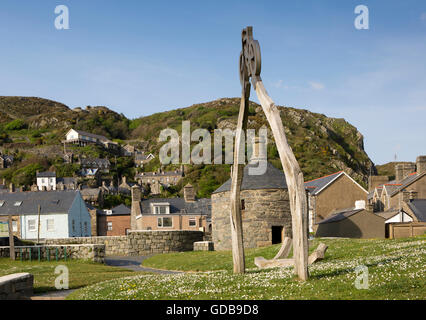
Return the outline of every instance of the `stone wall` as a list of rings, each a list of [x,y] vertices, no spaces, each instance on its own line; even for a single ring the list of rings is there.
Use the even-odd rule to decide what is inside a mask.
[[[261,189],[259,190],[242,190],[240,194],[240,199],[244,201],[244,210],[241,210],[243,222],[243,235],[244,247],[249,248],[253,248],[272,245],[272,226],[283,227],[283,231],[282,238],[286,236],[291,237],[292,232],[291,225],[291,214],[288,193],[288,189]],[[212,194],[212,238],[215,250],[231,250],[231,242],[230,215],[230,191],[225,192]]]
[[[128,236],[100,236],[98,237],[76,237],[72,238],[52,239],[46,239],[45,244],[65,245],[70,244],[88,244],[105,245],[105,255],[109,256],[118,255],[127,255],[129,248]]]
[[[130,256],[147,255],[154,253],[166,253],[170,252],[193,251],[193,242],[202,241],[203,239],[203,232],[199,231],[159,231],[153,230],[151,231],[130,231],[128,236],[130,248],[129,253]]]
[[[29,273],[17,273],[15,274],[11,274],[4,276],[0,277],[0,300],[9,300],[28,299],[33,293],[33,289],[34,277]]]
[[[138,230],[129,232],[128,236],[112,236],[90,237],[82,237],[59,239],[50,239],[46,240],[46,244],[55,244],[59,245],[72,244],[97,244],[105,246],[105,256],[127,256],[148,255],[154,253],[161,253],[187,251],[192,251],[194,242],[203,240],[203,232],[199,231],[176,231]]]
[[[44,261],[48,260],[53,261],[57,260],[75,259],[90,260],[96,262],[103,263],[105,255],[105,246],[101,244],[73,244],[69,245],[53,245],[19,246],[15,247],[15,260],[32,260],[37,261],[40,256],[40,260]],[[0,257],[10,257],[10,248],[8,247],[0,247]]]

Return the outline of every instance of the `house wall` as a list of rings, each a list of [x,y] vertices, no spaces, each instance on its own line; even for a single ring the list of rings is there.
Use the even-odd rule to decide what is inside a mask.
[[[412,222],[413,220],[410,216],[405,213],[400,213],[385,221],[385,223],[389,223],[406,222]]]
[[[46,239],[55,238],[68,237],[68,214],[64,213],[58,213],[46,214],[40,213],[40,239]],[[32,214],[30,215],[22,215],[20,220],[21,226],[20,230],[22,239],[38,239],[38,214]],[[47,231],[47,219],[54,219],[54,229],[51,231]],[[35,220],[35,231],[29,231],[28,227],[29,225],[28,220]]]
[[[142,215],[142,230],[179,230],[198,231],[201,226],[207,230],[206,216],[198,215],[164,215]],[[172,218],[172,227],[158,227],[158,218],[162,217]],[[189,226],[189,221],[191,218],[195,218],[196,224],[195,226]]]
[[[426,175],[424,175],[416,181],[405,188],[403,190],[410,191],[412,190],[417,192],[417,198],[420,199],[426,199]],[[390,196],[389,204],[390,202],[390,207],[395,207],[395,208],[399,207],[400,192],[395,195],[391,197]]]
[[[99,236],[117,236],[126,235],[126,230],[130,230],[130,214],[128,215],[118,215],[114,216],[110,215],[111,216],[105,215],[99,215],[97,219],[97,231]],[[112,222],[112,230],[108,230],[108,222]]]
[[[56,190],[56,177],[37,177],[37,184],[38,190],[40,190],[41,191],[43,187],[46,187],[47,190]]]
[[[243,235],[244,247],[249,248],[253,248],[272,245],[272,226],[283,227],[282,237],[287,236],[292,237],[290,205],[287,189],[262,189],[260,190],[243,190],[240,194],[240,199],[244,201],[245,210],[241,210],[243,223]],[[230,191],[225,192],[212,194],[212,239],[214,243],[215,250],[227,250],[231,249],[230,207]]]
[[[319,224],[316,233],[316,237],[334,237],[357,238],[385,238],[385,219],[382,218],[366,210],[363,210],[347,218],[340,221],[328,223]]]
[[[332,213],[338,210],[354,207],[355,201],[360,200],[366,200],[367,192],[363,189],[362,189],[348,177],[343,174],[317,195],[315,196],[314,223],[318,223],[328,217]],[[314,224],[314,231],[318,225]]]
[[[68,227],[68,234],[65,236],[60,237],[74,237],[91,236],[91,217],[86,205],[78,191],[74,200],[68,213],[68,221],[65,223]],[[73,220],[75,227],[73,229]],[[55,238],[60,238],[59,236]]]

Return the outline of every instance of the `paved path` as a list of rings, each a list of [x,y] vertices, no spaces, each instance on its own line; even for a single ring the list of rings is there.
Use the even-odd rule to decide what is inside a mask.
[[[63,290],[53,291],[45,293],[40,294],[36,294],[29,299],[34,300],[63,300],[71,293],[77,289],[70,289],[68,290]]]
[[[105,264],[111,266],[121,267],[135,271],[142,271],[155,273],[162,274],[176,274],[182,272],[155,269],[141,266],[142,261],[150,256],[137,256],[133,257],[125,256],[109,256],[105,258]]]

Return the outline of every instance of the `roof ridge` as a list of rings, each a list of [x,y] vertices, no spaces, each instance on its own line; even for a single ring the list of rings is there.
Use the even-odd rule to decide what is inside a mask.
[[[314,179],[307,181],[304,182],[306,183],[314,181],[321,179],[337,174],[344,172],[342,169],[341,171],[340,171],[327,175]]]

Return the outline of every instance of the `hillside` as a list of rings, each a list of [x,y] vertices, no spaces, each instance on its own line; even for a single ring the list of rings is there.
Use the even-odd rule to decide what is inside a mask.
[[[60,170],[64,174],[71,174],[76,168],[63,168],[60,158],[63,148],[60,142],[71,127],[103,135],[122,144],[129,142],[140,146],[157,156],[145,169],[147,171],[159,168],[158,152],[162,144],[157,140],[161,130],[168,127],[180,131],[183,120],[191,120],[191,131],[201,127],[207,129],[213,134],[213,129],[236,129],[240,98],[225,98],[173,110],[131,120],[103,106],[71,109],[61,103],[41,98],[13,97],[0,97],[0,150],[14,155],[17,160],[13,168],[0,172],[1,176],[18,184],[30,182],[31,178],[14,179],[16,172],[23,169],[21,176],[33,175],[36,167],[43,169],[51,168]],[[329,118],[324,115],[304,110],[287,107],[279,107],[289,142],[300,164],[306,180],[312,179],[341,170],[345,170],[360,183],[365,184],[368,175],[373,164],[363,149],[363,136],[356,128],[343,119]],[[186,167],[186,178],[176,187],[166,191],[165,195],[177,194],[183,185],[189,182],[195,186],[199,196],[207,196],[229,178],[230,165],[195,165]],[[249,128],[257,129],[268,123],[259,104],[250,102],[249,121]],[[278,153],[273,141],[272,135],[269,130],[268,160],[281,169]],[[117,171],[113,173],[113,179],[122,174],[134,175],[134,170],[125,168],[126,159],[118,159]],[[95,148],[82,148],[73,152],[113,158],[113,156]],[[124,167],[119,167],[120,162]]]
[[[395,171],[395,166],[398,164],[411,163],[409,162],[390,162],[385,164],[376,166],[377,172],[378,175],[383,176],[388,176],[390,180],[393,180],[395,177],[396,172]]]

